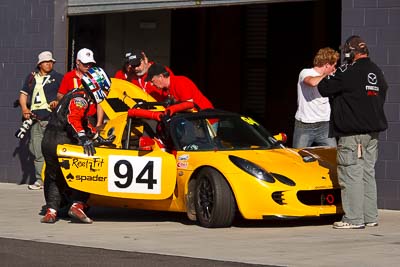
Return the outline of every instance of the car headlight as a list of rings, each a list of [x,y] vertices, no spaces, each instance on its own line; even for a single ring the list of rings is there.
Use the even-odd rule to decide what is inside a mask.
[[[232,163],[233,163],[238,167],[249,174],[257,178],[258,179],[271,183],[275,183],[275,181],[274,177],[265,170],[256,164],[253,163],[245,159],[231,155],[228,156]]]

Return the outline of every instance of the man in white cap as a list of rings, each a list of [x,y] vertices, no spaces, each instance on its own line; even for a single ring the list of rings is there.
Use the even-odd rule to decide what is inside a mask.
[[[45,129],[48,123],[48,120],[52,111],[55,107],[57,103],[56,98],[58,89],[60,85],[63,75],[52,69],[56,61],[50,51],[43,51],[38,56],[38,60],[36,66],[36,70],[28,75],[20,92],[19,101],[21,107],[23,119],[28,123],[32,125],[29,143],[29,149],[34,156],[35,178],[36,180],[34,184],[28,186],[29,189],[33,190],[42,189],[43,185],[41,175],[44,163],[44,158],[42,154],[41,145]],[[16,134],[16,137],[23,139],[26,133],[20,129]]]
[[[62,97],[70,91],[81,86],[81,80],[84,74],[88,72],[88,71],[96,62],[94,58],[94,54],[93,51],[87,48],[83,48],[78,51],[75,64],[76,64],[76,68],[70,71],[65,74],[57,94],[57,100],[60,101]],[[99,104],[97,107],[97,120],[96,127],[103,125],[104,116],[104,112]]]

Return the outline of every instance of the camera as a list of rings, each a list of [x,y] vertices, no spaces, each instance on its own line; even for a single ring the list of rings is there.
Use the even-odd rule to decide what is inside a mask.
[[[23,139],[28,131],[29,131],[33,123],[33,120],[31,119],[26,119],[28,120],[24,120],[20,128],[16,131],[15,136],[20,139]]]

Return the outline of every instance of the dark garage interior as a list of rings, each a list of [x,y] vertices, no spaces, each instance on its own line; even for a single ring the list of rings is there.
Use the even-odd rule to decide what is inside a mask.
[[[329,46],[338,50],[341,38],[341,1],[318,1],[298,2],[194,8],[171,10],[171,57],[170,67],[175,74],[189,76],[217,108],[238,112],[252,117],[261,123],[272,133],[285,132],[288,136],[288,144],[290,145],[297,102],[296,85],[299,72],[303,68],[312,67],[313,56],[319,48]],[[77,42],[73,47],[96,47],[95,53],[99,66],[104,62],[105,48],[100,45],[104,41],[105,15],[87,15],[70,17],[70,43],[73,37]],[[72,59],[70,55],[68,66],[71,66]]]

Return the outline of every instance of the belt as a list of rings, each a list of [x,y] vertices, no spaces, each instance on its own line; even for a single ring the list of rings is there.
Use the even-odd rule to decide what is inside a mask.
[[[328,124],[329,124],[329,121],[325,121],[310,123],[305,123],[300,121],[296,119],[295,121],[295,125],[301,128],[314,128]]]

